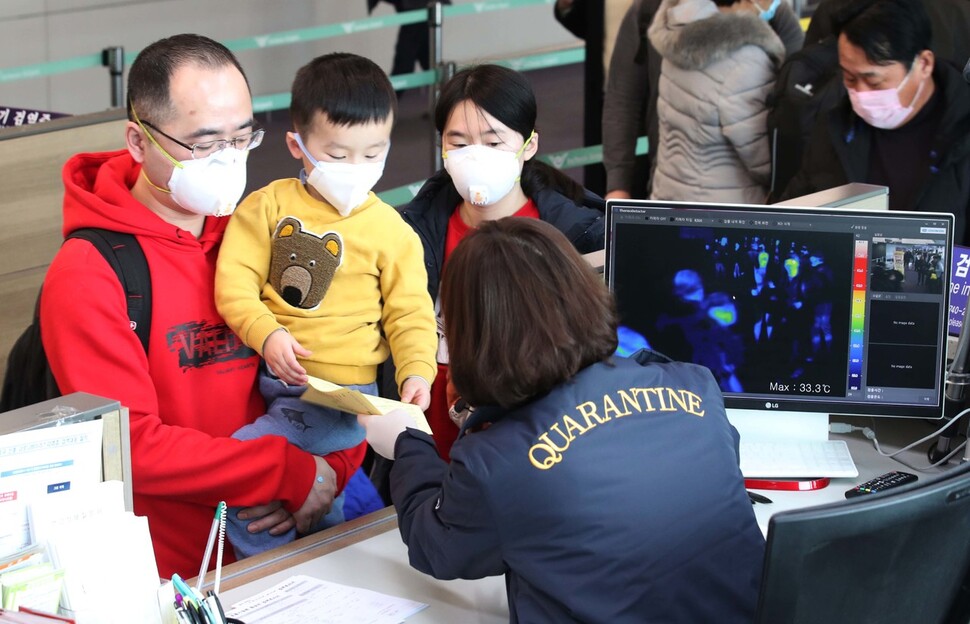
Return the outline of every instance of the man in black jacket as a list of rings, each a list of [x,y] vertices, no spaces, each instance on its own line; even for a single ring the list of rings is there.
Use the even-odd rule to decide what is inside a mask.
[[[782,199],[820,191],[853,181],[889,186],[889,209],[952,213],[956,216],[955,243],[967,245],[966,217],[970,199],[970,88],[953,65],[937,61],[931,47],[931,27],[927,13],[920,0],[873,0],[845,23],[837,43],[844,90],[838,105],[820,115],[800,170],[785,189]]]
[[[430,53],[430,39],[428,25],[426,21],[407,24],[402,24],[399,29],[395,50],[392,68],[390,75],[408,74],[414,72],[416,62],[422,70],[428,70],[431,64]],[[384,0],[394,6],[397,12],[425,9],[428,5],[427,0]],[[372,12],[381,0],[368,0],[368,13]],[[404,91],[397,91],[398,98],[403,95]],[[442,0],[444,4],[451,4],[451,0]]]

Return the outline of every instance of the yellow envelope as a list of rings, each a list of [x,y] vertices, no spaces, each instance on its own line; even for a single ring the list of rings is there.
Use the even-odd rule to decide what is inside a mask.
[[[310,376],[307,385],[307,389],[301,397],[304,401],[354,414],[362,414],[381,415],[396,409],[402,409],[410,415],[414,421],[414,427],[431,435],[432,432],[424,414],[418,406],[394,400],[367,394],[332,383],[322,379]]]

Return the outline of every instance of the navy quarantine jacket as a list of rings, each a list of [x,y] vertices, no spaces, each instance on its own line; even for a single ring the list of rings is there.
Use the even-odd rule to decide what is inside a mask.
[[[450,467],[438,457],[430,436],[410,428],[398,437],[390,489],[412,566],[441,580],[506,575],[511,622],[601,622],[614,624],[626,622],[727,623],[752,621],[755,612],[765,543],[745,491],[738,463],[738,434],[726,419],[721,394],[709,370],[692,364],[675,363],[649,351],[592,365],[529,405],[508,411],[481,407],[468,420],[452,450]]]

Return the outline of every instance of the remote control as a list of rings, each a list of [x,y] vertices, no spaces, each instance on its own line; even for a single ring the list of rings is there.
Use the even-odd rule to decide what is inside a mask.
[[[919,478],[914,474],[898,471],[892,471],[870,480],[846,491],[845,498],[851,498],[867,494],[877,493],[895,487],[907,484],[915,481]]]

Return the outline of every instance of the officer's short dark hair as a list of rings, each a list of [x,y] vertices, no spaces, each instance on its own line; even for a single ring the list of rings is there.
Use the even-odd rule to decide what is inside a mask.
[[[609,359],[617,348],[615,303],[603,280],[555,227],[536,219],[510,217],[484,223],[458,245],[445,266],[441,291],[442,308],[449,351],[451,378],[458,393],[472,406],[496,405],[510,407],[523,404],[565,382],[590,364]]]
[[[128,74],[127,90],[128,96],[127,104],[128,118],[133,121],[132,106],[140,119],[150,120],[153,124],[163,124],[173,116],[174,110],[170,97],[171,78],[177,69],[185,65],[193,64],[206,68],[216,69],[230,65],[238,69],[245,79],[245,73],[235,55],[222,44],[203,35],[191,34],[180,34],[156,41],[141,51],[132,64]]]
[[[326,114],[330,122],[339,126],[348,126],[384,121],[396,111],[396,95],[389,79],[384,71],[371,60],[355,54],[339,52],[317,57],[298,70],[292,85],[290,112],[291,120],[297,132],[306,132],[312,124],[315,113],[320,112]]]
[[[862,49],[867,59],[873,64],[882,65],[899,62],[909,69],[918,54],[925,50],[931,49],[932,27],[922,0],[860,0],[844,9],[839,19],[845,20],[841,30],[849,43]]]

